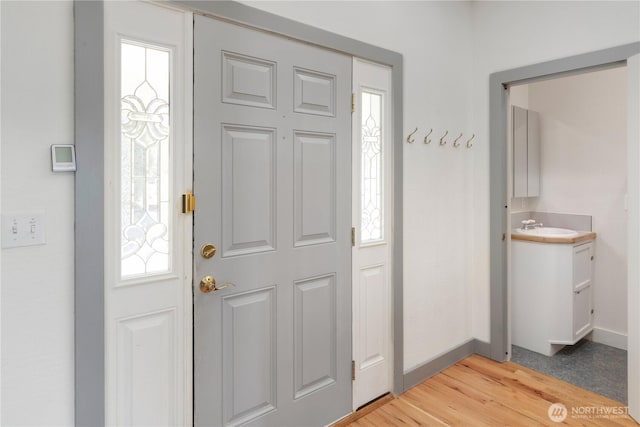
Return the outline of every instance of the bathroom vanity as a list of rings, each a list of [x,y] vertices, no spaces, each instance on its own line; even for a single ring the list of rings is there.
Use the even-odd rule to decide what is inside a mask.
[[[571,230],[543,228],[527,232],[519,229],[512,231],[511,307],[512,344],[549,356],[554,354],[566,345],[573,345],[592,331],[594,314],[593,305],[593,265],[595,232],[575,232]]]

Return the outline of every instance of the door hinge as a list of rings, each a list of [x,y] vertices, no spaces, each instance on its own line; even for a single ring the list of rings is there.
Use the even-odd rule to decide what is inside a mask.
[[[351,232],[351,239],[352,247],[355,247],[356,237],[356,232],[355,227],[352,227]]]
[[[352,113],[355,112],[355,98],[356,94],[354,93],[352,93],[351,98],[351,111]]]
[[[182,195],[182,213],[187,214],[194,212],[195,208],[196,198],[195,200],[195,195],[191,193],[187,193]]]
[[[352,381],[355,381],[356,377],[356,367],[355,360],[352,360],[351,367],[351,371]]]

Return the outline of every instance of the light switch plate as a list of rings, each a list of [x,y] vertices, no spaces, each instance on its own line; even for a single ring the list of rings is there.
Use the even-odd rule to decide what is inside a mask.
[[[42,213],[22,213],[18,214],[2,214],[2,248],[10,248],[46,244],[45,237],[44,217]]]

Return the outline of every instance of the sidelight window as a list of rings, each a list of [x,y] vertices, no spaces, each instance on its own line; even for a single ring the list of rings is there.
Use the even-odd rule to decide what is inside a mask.
[[[361,154],[362,158],[361,171],[361,243],[372,243],[383,239],[383,202],[382,185],[383,181],[382,154],[382,108],[383,102],[382,95],[374,93],[363,91],[361,100],[362,110]]]
[[[120,80],[121,84],[121,126],[120,130],[121,160],[120,182],[121,186],[121,213],[120,217],[121,241],[121,278],[168,272],[171,268],[170,249],[171,236],[170,165],[170,52],[161,48],[124,41],[120,44],[121,50]]]

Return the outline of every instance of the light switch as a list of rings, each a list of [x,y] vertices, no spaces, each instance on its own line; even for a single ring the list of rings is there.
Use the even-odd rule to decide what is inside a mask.
[[[9,248],[36,245],[41,245],[46,243],[45,238],[44,219],[42,213],[29,213],[21,214],[2,214],[2,248]]]

